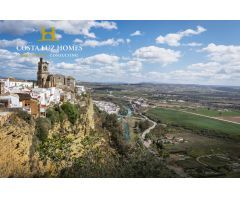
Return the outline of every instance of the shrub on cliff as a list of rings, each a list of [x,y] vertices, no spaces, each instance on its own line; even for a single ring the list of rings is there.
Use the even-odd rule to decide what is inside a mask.
[[[55,109],[51,108],[47,110],[46,117],[50,119],[52,125],[60,121],[59,112],[54,110]]]
[[[112,143],[118,151],[121,154],[125,154],[127,151],[127,146],[125,142],[124,141],[122,128],[120,124],[117,119],[117,116],[114,114],[109,114],[111,115],[106,115],[104,119],[102,119],[103,121],[102,127],[107,129],[110,133],[110,138]]]
[[[51,121],[47,118],[37,118],[36,123],[36,136],[40,139],[38,140],[45,141],[47,138],[49,129],[51,128]]]
[[[25,121],[29,124],[32,124],[33,120],[31,115],[28,113],[24,111],[20,110],[18,111],[17,112],[17,116]]]
[[[68,102],[64,103],[61,107],[61,108],[67,116],[69,121],[73,124],[75,124],[75,123],[77,120],[79,116],[79,110],[77,106],[77,105],[69,103],[70,102]]]

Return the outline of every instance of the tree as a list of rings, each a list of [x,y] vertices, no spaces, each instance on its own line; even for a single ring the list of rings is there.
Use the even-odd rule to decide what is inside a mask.
[[[25,121],[29,124],[31,124],[33,120],[31,115],[28,113],[24,111],[19,110],[17,113],[17,116]]]
[[[36,121],[36,135],[40,141],[44,141],[46,140],[48,136],[48,132],[51,127],[51,121],[47,118],[38,118]]]
[[[147,129],[150,125],[149,121],[147,120],[141,120],[138,125],[139,128],[141,132],[142,132]]]
[[[102,127],[107,129],[110,133],[110,139],[113,144],[116,148],[120,154],[122,154],[126,153],[127,149],[126,149],[127,147],[124,142],[123,133],[122,128],[117,119],[117,116],[115,114],[111,114],[106,116],[103,122]]]
[[[77,120],[79,116],[79,111],[77,106],[68,102],[64,103],[61,107],[64,112],[67,116],[69,121],[73,124],[75,124],[75,123]]]

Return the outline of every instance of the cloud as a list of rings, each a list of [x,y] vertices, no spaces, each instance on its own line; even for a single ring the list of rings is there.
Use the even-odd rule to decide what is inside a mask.
[[[64,73],[69,74],[81,80],[102,81],[117,81],[123,80],[125,76],[124,75],[126,71],[124,67],[126,67],[121,63],[120,62],[120,58],[117,56],[105,54],[97,54],[95,55],[83,58],[76,59],[74,63],[67,63],[63,62],[55,64],[54,65],[54,71],[61,73]]]
[[[201,50],[202,52],[206,52],[208,57],[209,61],[205,63],[198,63],[191,66],[195,66],[199,68],[206,68],[213,71],[217,74],[227,74],[233,76],[237,74],[240,74],[240,46],[234,45],[217,45],[213,43],[211,43],[206,47]]]
[[[82,40],[77,38],[77,39],[74,40],[74,43],[78,43],[82,46],[96,47],[107,46],[117,46],[121,44],[125,43],[125,40],[120,38],[121,39],[113,39],[113,38],[102,41],[94,40],[88,40],[82,41]]]
[[[239,85],[240,75],[240,46],[232,45],[218,45],[211,43],[206,48],[202,48],[201,52],[206,52],[208,60],[205,62],[194,63],[188,66],[183,70],[178,70],[171,72],[167,74],[169,79],[169,80],[176,81],[184,82],[184,78],[186,83],[187,82],[205,84],[220,84],[235,85]]]
[[[118,56],[110,55],[102,53],[103,54],[96,54],[96,55],[84,58],[76,59],[77,63],[85,65],[101,65],[114,64],[118,62],[120,58]]]
[[[14,52],[9,51],[4,49],[0,49],[0,66],[1,76],[10,76],[26,78],[34,79],[36,76],[35,69],[37,69],[37,66],[38,58],[34,57],[25,57],[21,56],[21,54]]]
[[[179,69],[168,71],[161,72],[162,68],[156,68],[151,71],[152,68],[147,68],[147,63],[158,63],[165,65],[178,61],[181,56],[180,52],[154,46],[149,46],[136,49],[132,56],[126,57],[103,53],[98,54],[86,57],[79,58],[68,62],[50,63],[50,71],[56,73],[60,73],[73,76],[82,81],[127,82],[153,82],[201,84],[215,84],[236,85],[240,85],[240,46],[234,45],[217,45],[212,43],[201,49],[201,52],[206,54],[206,62],[203,61],[186,66],[179,66]],[[38,58],[32,57],[23,57],[18,53],[3,49],[0,49],[0,66],[1,76],[11,76],[31,79],[35,79],[36,75]]]
[[[195,35],[198,35],[206,31],[206,29],[198,25],[196,30],[190,29],[188,29],[184,31],[180,31],[176,33],[170,33],[164,36],[161,35],[156,38],[156,43],[165,44],[165,43],[169,45],[170,46],[180,46],[180,40],[184,37]]]
[[[144,77],[144,80],[150,82],[156,82],[182,84],[199,84],[203,85],[212,84],[216,85],[217,84],[226,84],[230,85],[235,84],[239,84],[238,80],[232,76],[228,74],[218,74],[213,71],[207,69],[200,71],[196,71],[185,69],[181,70],[176,70],[168,72],[163,73],[158,71],[151,71],[146,73]],[[240,77],[239,75],[235,77]]]
[[[176,83],[203,84],[204,85],[208,84],[215,85],[240,85],[240,46],[234,45],[218,45],[211,43],[206,47],[202,48],[201,52],[206,52],[208,60],[205,62],[194,63],[184,68],[163,73],[158,71],[148,71],[142,78],[142,80],[152,82],[153,79],[157,82]]]
[[[178,61],[181,56],[180,52],[169,49],[161,48],[154,46],[149,46],[147,47],[143,47],[136,50],[133,54],[136,58],[140,59],[140,60],[152,63],[159,63],[163,65],[164,66]]]
[[[12,52],[5,49],[0,49],[0,66],[7,66],[11,67],[11,66],[15,67],[15,66],[27,64],[26,65],[36,64],[37,58],[29,57],[25,57],[20,54],[16,52]]]
[[[196,70],[214,69],[212,68],[217,69],[218,69],[220,65],[219,63],[215,62],[208,62],[206,63],[195,63],[188,66],[187,69]]]
[[[213,43],[211,43],[206,47],[202,49],[203,52],[207,52],[208,54],[208,58],[212,61],[223,63],[227,63],[229,65],[240,65],[240,46],[230,45],[217,45]]]
[[[202,46],[202,43],[192,42],[190,43],[188,43],[183,46],[187,46],[194,47],[198,47]]]
[[[141,71],[143,66],[141,62],[137,60],[131,60],[126,63],[126,68],[127,66],[128,71],[133,72],[140,72]]]
[[[126,60],[114,55],[104,54],[97,54],[92,56],[76,59],[74,63],[68,63],[62,62],[54,65],[54,71],[63,73],[66,71],[69,75],[69,71],[73,76],[77,74],[80,80],[103,81],[107,81],[114,82],[118,81],[125,82],[133,82],[140,79],[142,76],[142,70],[143,66],[140,60]]]
[[[27,41],[23,40],[18,38],[18,39],[11,40],[7,40],[3,39],[5,40],[0,40],[0,48],[12,47],[21,46],[27,45]]]
[[[40,30],[41,27],[47,27],[45,28],[55,27],[56,31],[59,30],[63,31],[65,34],[76,35],[82,35],[91,38],[96,38],[95,34],[91,31],[91,29],[96,28],[102,28],[108,30],[117,29],[117,26],[115,22],[105,21],[88,21],[84,20],[84,21],[69,20],[60,21],[46,20],[38,21],[30,20],[22,21],[18,20],[16,21],[9,20],[5,21],[0,21],[0,33],[8,33],[16,35],[23,35],[29,33],[35,32]]]
[[[97,27],[100,28],[98,27],[103,28],[109,30],[113,29],[117,29],[117,26],[115,22],[105,21],[98,22],[95,21],[91,23],[95,23],[93,25],[93,27]]]
[[[154,82],[192,84],[235,85],[240,85],[240,66],[239,62],[240,60],[239,56],[240,46],[230,45],[222,45],[210,44],[206,47],[202,48],[201,52],[206,52],[208,60],[205,62],[194,63],[183,68],[165,72],[157,71],[159,69],[151,70],[143,70],[145,64],[155,62],[163,64],[174,62],[180,58],[180,52],[153,46],[139,48],[133,53],[133,57],[119,57],[115,55],[103,54],[97,54],[86,58],[76,59],[75,63],[58,63],[55,70],[60,73],[65,73],[67,74],[72,73],[73,76],[78,74],[80,80],[92,81],[123,82]]]
[[[127,45],[128,44],[132,41],[128,38],[126,40]]]
[[[84,81],[108,81],[112,82],[117,81],[125,82],[127,80],[135,81],[135,77],[141,77],[142,63],[137,60],[125,60],[117,56],[103,53],[87,57],[75,59],[73,62],[60,62],[58,63],[50,62],[50,66],[49,68],[51,72],[64,74],[73,76],[80,80]],[[33,57],[23,57],[18,53],[3,49],[0,49],[0,66],[1,76],[10,76],[27,79],[36,79],[37,65],[39,58]]]
[[[142,34],[142,32],[138,30],[130,34],[130,36],[141,36]]]
[[[84,41],[78,38],[76,38],[73,42],[75,43],[82,44],[83,42]]]

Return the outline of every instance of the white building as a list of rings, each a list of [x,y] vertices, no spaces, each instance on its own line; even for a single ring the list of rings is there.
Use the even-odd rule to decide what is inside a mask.
[[[40,102],[40,106],[44,106],[42,107],[49,106],[51,104],[56,104],[60,102],[60,98],[62,90],[55,87],[50,87],[52,88],[33,88],[30,93],[31,97],[38,100]]]
[[[47,106],[49,105],[50,91],[44,88],[33,88],[31,92],[30,93],[30,94],[33,99],[37,99],[39,102],[41,107],[42,106]]]
[[[114,104],[115,103],[103,101],[93,101],[96,106],[101,110],[107,112],[109,114],[118,114],[119,110],[120,110],[119,106]]]
[[[20,108],[22,107],[19,100],[19,96],[16,94],[7,94],[5,95],[1,95],[0,98],[0,102],[4,107],[9,108]]]
[[[49,103],[52,104],[50,103],[58,104],[60,101],[60,99],[62,91],[61,89],[54,87],[50,87],[52,88],[47,88],[50,92]]]
[[[24,87],[28,88],[32,88],[33,86],[33,82],[29,81],[22,80],[18,80],[14,78],[8,78],[4,79],[0,79],[0,81],[5,83],[5,87],[19,87],[26,88]]]
[[[62,91],[61,89],[54,87],[50,87],[52,88],[33,88],[30,93],[31,97],[34,99],[38,100],[40,105],[40,114],[44,116],[49,105],[54,104],[58,104],[60,101],[60,99]]]
[[[2,90],[3,91],[6,93],[7,92],[14,94],[15,93],[28,93],[33,86],[33,82],[26,81],[22,80],[17,80],[13,78],[7,78],[5,79],[0,79]]]
[[[148,105],[145,99],[141,98],[136,99],[138,100],[133,101],[133,103],[140,107],[148,107]]]

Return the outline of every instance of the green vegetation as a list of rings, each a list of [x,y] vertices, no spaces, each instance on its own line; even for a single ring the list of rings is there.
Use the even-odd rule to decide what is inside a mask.
[[[94,131],[90,131],[92,132],[81,140],[82,150],[83,150],[80,156],[72,159],[73,164],[69,167],[61,170],[60,177],[114,177],[117,173],[119,169],[117,168],[118,162],[118,155],[115,151],[111,151],[106,141],[108,136],[102,133]]]
[[[70,148],[72,140],[71,139],[66,137],[67,136],[61,136],[57,134],[56,134],[51,138],[45,139],[44,142],[41,143],[38,148],[39,154],[41,159],[44,160],[47,158],[48,158],[55,162],[59,162],[63,160],[67,161],[69,158]]]
[[[126,153],[126,149],[127,147],[124,141],[123,133],[122,128],[120,124],[117,120],[117,116],[114,114],[110,114],[112,115],[107,115],[104,120],[102,124],[102,128],[106,128],[109,131],[110,135],[110,139],[113,146],[117,149],[120,154],[122,154]]]
[[[92,135],[83,140],[85,152],[80,158],[76,158],[72,166],[61,171],[60,177],[105,177],[118,178],[116,177],[125,178],[131,178],[150,177],[154,178],[159,177],[176,177],[176,174],[168,169],[153,155],[148,152],[141,146],[140,142],[138,147],[135,147],[131,149],[128,149],[127,155],[115,154],[111,153],[104,145],[100,148],[91,148],[87,145],[93,145],[96,141],[96,136]],[[98,142],[102,136],[98,134]]]
[[[126,152],[127,148],[127,146],[124,140],[123,130],[122,127],[117,118],[117,115],[113,114],[110,114],[110,115],[105,112],[98,109],[98,107],[94,106],[94,108],[97,120],[98,121],[96,125],[100,132],[104,132],[107,135],[109,135],[110,145],[116,149],[120,154],[124,154]]]
[[[95,129],[91,130],[89,134],[84,136],[77,144],[79,148],[76,152],[74,140],[74,136],[71,136],[72,139],[67,135],[56,133],[51,137],[47,137],[47,133],[50,128],[52,123],[58,122],[59,118],[59,113],[65,113],[64,117],[69,118],[65,112],[66,110],[58,107],[54,107],[48,110],[47,118],[39,118],[37,123],[39,135],[42,142],[38,144],[37,148],[41,160],[44,161],[50,160],[58,166],[61,170],[58,176],[61,177],[176,177],[175,173],[168,169],[153,155],[144,148],[140,139],[136,140],[134,144],[129,145],[125,142],[121,124],[114,114],[110,115],[101,111],[95,107]],[[143,121],[143,125],[147,125],[148,124]]]
[[[135,122],[135,126],[137,129],[138,127],[141,132],[142,132],[151,126],[151,123],[147,120],[142,120],[141,121],[137,121]]]
[[[146,114],[148,115],[147,116],[156,121],[160,120],[164,123],[189,129],[195,132],[206,134],[212,134],[217,135],[223,137],[228,136],[234,138],[240,138],[240,125],[230,123],[204,117],[195,115],[194,114],[186,113],[180,111],[161,108],[153,108],[155,109],[150,109]]]
[[[240,111],[236,110],[220,109],[207,108],[206,107],[202,108],[195,108],[189,109],[191,108],[184,109],[187,111],[195,113],[209,116],[213,117],[217,117],[234,116],[240,116]]]
[[[123,158],[121,161],[119,168],[119,177],[136,178],[146,178],[169,177],[167,178],[173,177],[177,177],[177,175],[173,172],[166,168],[161,161],[160,161],[153,155],[140,146],[141,147],[136,147],[128,152],[128,156]]]
[[[159,138],[163,137],[166,133],[171,132],[173,132],[171,128],[167,127],[169,128],[162,127],[162,126],[158,124],[155,128],[151,130],[149,134],[146,135],[146,138],[152,140],[153,142],[158,140]]]
[[[46,117],[50,120],[52,125],[53,125],[56,123],[61,123],[65,120],[63,119],[67,119],[73,124],[75,124],[77,120],[80,116],[80,114],[82,111],[78,105],[76,104],[72,104],[69,102],[65,102],[65,103],[61,105],[62,106],[57,105],[53,107],[48,109],[46,115]]]
[[[26,112],[21,110],[17,111],[17,116],[25,121],[29,124],[32,124],[33,120],[32,116]]]
[[[41,142],[42,140],[42,142],[46,140],[48,136],[48,132],[52,127],[55,123],[61,123],[65,120],[63,119],[67,119],[73,124],[74,124],[80,116],[80,110],[78,106],[79,105],[72,104],[68,102],[60,106],[57,105],[53,107],[48,109],[46,114],[46,118],[41,118],[41,117],[36,119],[36,135]],[[26,118],[27,117],[26,114],[28,113],[24,113],[22,116]]]
[[[51,126],[51,121],[47,118],[37,118],[36,123],[36,135],[41,142],[42,140],[42,142],[46,140],[48,136],[48,131],[50,130]]]
[[[200,159],[200,161],[206,164],[212,168],[216,169],[217,170],[219,168],[226,166],[228,164],[230,164],[230,162],[228,162],[228,160],[220,158],[221,157],[216,156],[213,156],[209,157],[204,157]]]
[[[124,106],[120,106],[119,114],[123,116],[126,116],[128,113],[128,109]]]
[[[57,105],[58,106],[56,106],[52,108],[50,108],[47,110],[46,117],[50,119],[52,125],[59,122],[63,122],[63,120],[67,117],[65,113],[61,107]]]
[[[75,124],[75,123],[77,120],[79,116],[79,110],[77,105],[69,103],[70,102],[68,102],[64,103],[61,107],[61,108],[67,116],[69,121],[73,124]]]

